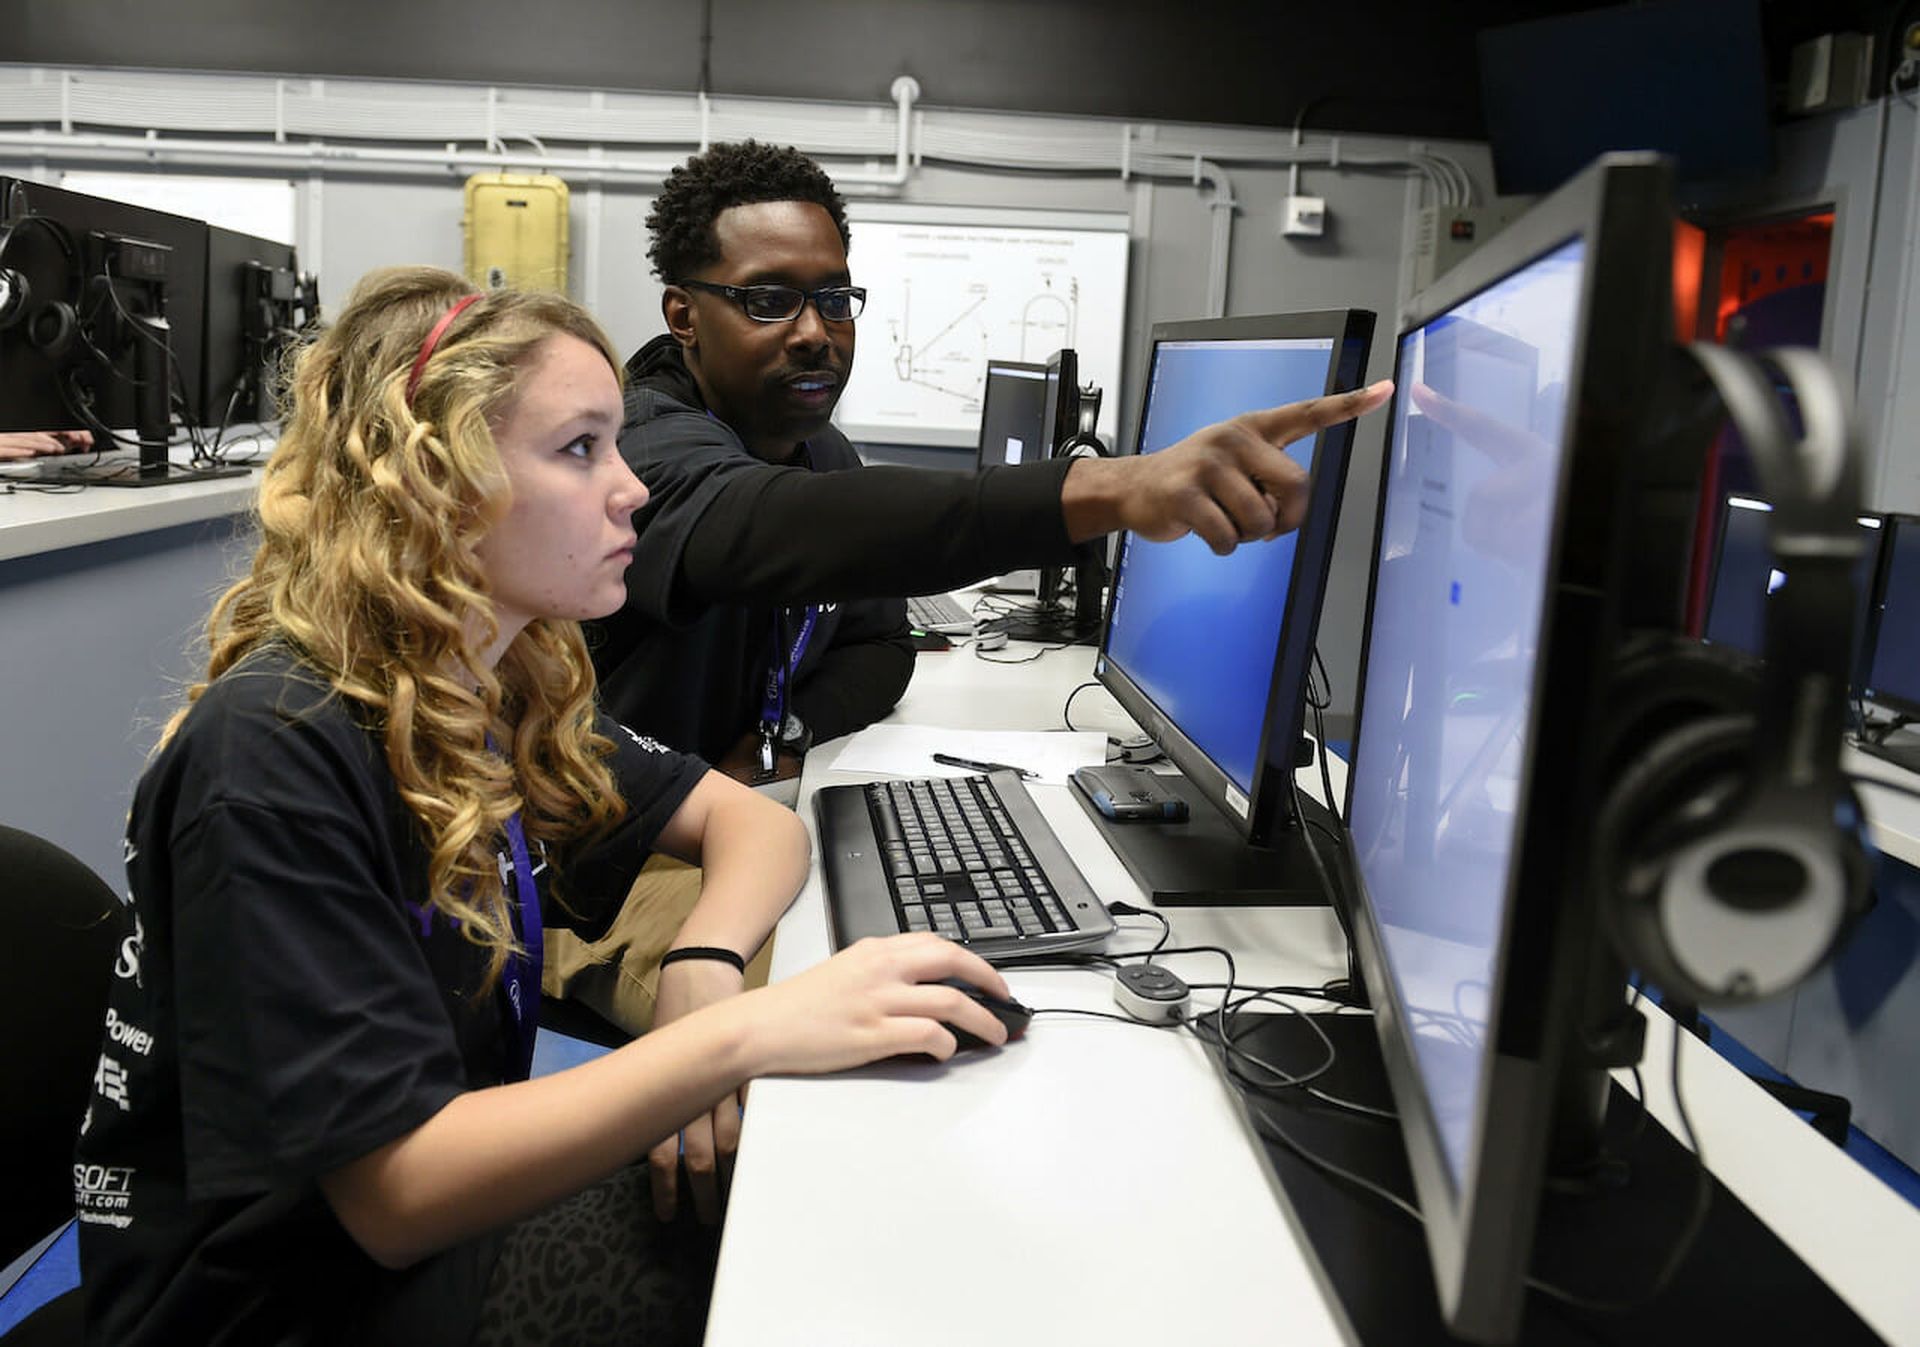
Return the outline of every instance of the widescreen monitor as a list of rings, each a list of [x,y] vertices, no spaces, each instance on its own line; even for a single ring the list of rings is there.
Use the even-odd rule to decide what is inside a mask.
[[[1775,564],[1768,528],[1771,504],[1759,498],[1735,495],[1727,497],[1721,517],[1707,611],[1701,635],[1710,643],[1725,645],[1758,657],[1763,655],[1769,602],[1791,582],[1788,572]],[[1884,531],[1882,518],[1866,513],[1857,517],[1864,547],[1854,569],[1855,615],[1849,660],[1856,684],[1865,671],[1860,669]]]
[[[1920,718],[1920,516],[1900,514],[1886,516],[1885,557],[1873,604],[1872,647],[1864,662],[1863,695],[1867,700],[1901,715]]]
[[[1594,1006],[1624,1007],[1625,971],[1592,956],[1598,937],[1582,872],[1619,575],[1625,463],[1636,442],[1632,409],[1644,403],[1664,355],[1671,228],[1669,167],[1655,156],[1610,156],[1569,183],[1411,303],[1401,317],[1347,799],[1347,872],[1357,952],[1398,1114],[1442,1315],[1458,1336],[1505,1342],[1517,1331],[1547,1151],[1597,1134],[1607,1077],[1573,1049]]]
[[[1299,439],[1286,451],[1310,476],[1308,516],[1296,532],[1219,557],[1196,534],[1171,542],[1152,542],[1130,533],[1121,539],[1096,676],[1175,764],[1201,816],[1188,829],[1218,823],[1234,852],[1296,833],[1290,788],[1301,738],[1305,688],[1354,432],[1351,422]],[[1360,386],[1374,315],[1358,309],[1161,324],[1154,327],[1136,452],[1153,454],[1207,426],[1243,413]],[[1142,884],[1162,902],[1170,889],[1141,875]]]
[[[32,298],[32,313],[1,332],[0,376],[0,429],[84,429],[90,417],[119,432],[136,426],[135,360],[147,344],[122,317],[164,318],[169,338],[162,366],[168,370],[165,404],[189,417],[198,416],[208,227],[203,222],[18,179],[0,177],[0,229],[12,226],[1,265],[23,278]],[[123,239],[157,245],[152,266],[133,267],[132,252],[113,241]],[[30,215],[53,225],[20,225]]]
[[[238,468],[193,469],[168,462],[173,424],[200,421],[208,230],[204,222],[15,179],[0,178],[0,291],[11,297],[0,317],[0,430],[89,429],[96,453],[137,449],[138,465],[119,461],[50,466],[58,481],[74,485],[152,486],[244,471]]]
[[[1048,370],[1045,364],[989,359],[983,401],[976,467],[1042,462],[1051,452],[1046,417]]]

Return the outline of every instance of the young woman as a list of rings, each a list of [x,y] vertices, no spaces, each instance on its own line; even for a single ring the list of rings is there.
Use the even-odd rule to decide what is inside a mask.
[[[865,943],[792,980],[743,994],[740,971],[806,877],[808,844],[796,817],[745,788],[600,717],[578,621],[619,607],[644,490],[614,447],[623,411],[613,352],[591,318],[559,296],[474,291],[451,273],[407,268],[372,274],[294,368],[291,417],[261,482],[259,547],[249,572],[213,608],[209,672],[171,722],[137,790],[126,840],[135,934],[123,946],[75,1176],[90,1340],[103,1343],[660,1342],[700,1332],[712,1244],[653,1217],[641,1157],[702,1117],[737,1128],[737,1091],[762,1072],[826,1072],[901,1053],[951,1054],[950,1023],[997,1044],[1006,1034],[991,1014],[937,978],[957,975],[1004,996],[1005,982],[977,956],[928,936]],[[663,971],[654,1031],[572,1071],[528,1080],[545,923],[593,934],[608,922],[653,849],[700,864],[706,888]]]

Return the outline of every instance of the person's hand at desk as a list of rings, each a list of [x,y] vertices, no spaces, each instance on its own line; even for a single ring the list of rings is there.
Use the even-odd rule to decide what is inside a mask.
[[[717,1224],[737,1153],[746,1085],[722,1098],[714,1108],[688,1122],[678,1133],[663,1140],[648,1153],[649,1175],[655,1213],[663,1221],[673,1220],[678,1208],[679,1173],[684,1168],[697,1217],[703,1225]],[[660,967],[655,1004],[655,1024],[664,1024],[743,992],[744,972],[716,959],[687,959]]]
[[[741,973],[719,960],[686,960],[661,969],[655,1024],[664,1024],[701,1008],[727,1003],[755,1009],[754,1045],[769,1064],[755,1073],[821,1074],[902,1055],[921,1054],[944,1062],[960,1045],[950,1025],[994,1046],[1006,1043],[1008,1027],[975,999],[938,979],[959,978],[1002,1000],[1012,998],[1004,978],[980,956],[928,932],[879,939],[865,939],[801,975],[749,993],[741,993]],[[683,1161],[697,1215],[703,1224],[717,1224],[737,1151],[746,1084],[652,1149],[648,1158],[655,1213],[663,1222],[673,1219],[677,1209],[678,1174]]]
[[[1197,431],[1175,444],[1149,454],[1109,459],[1078,458],[1064,480],[1061,501],[1069,535],[1076,544],[1119,529],[1131,530],[1149,541],[1164,542],[1194,533],[1223,556],[1240,543],[1268,539],[1298,527],[1306,512],[1308,474],[1284,452],[1285,446],[1328,427],[1358,417],[1383,404],[1392,393],[1392,381],[1385,379],[1359,390],[1247,413]]]
[[[805,1074],[827,1073],[903,1055],[922,1054],[944,1062],[956,1053],[959,1044],[947,1025],[962,1029],[991,1046],[1004,1045],[1009,1030],[992,1012],[955,987],[939,983],[942,978],[957,977],[1004,1001],[1013,996],[1002,975],[979,955],[936,934],[919,932],[861,940],[807,971],[741,998],[769,997],[783,1002],[772,1020],[785,1026],[790,1037],[774,1045],[788,1063],[784,1070]]]
[[[85,451],[91,447],[93,442],[91,432],[84,430],[60,430],[47,432],[0,433],[0,461],[13,461]]]

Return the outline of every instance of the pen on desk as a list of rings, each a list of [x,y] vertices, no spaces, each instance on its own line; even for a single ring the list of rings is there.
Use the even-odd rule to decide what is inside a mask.
[[[1037,774],[1031,770],[1009,764],[976,760],[937,752],[930,755],[932,761],[939,764],[985,773],[1001,770],[1013,771],[1024,780],[1037,779]]]

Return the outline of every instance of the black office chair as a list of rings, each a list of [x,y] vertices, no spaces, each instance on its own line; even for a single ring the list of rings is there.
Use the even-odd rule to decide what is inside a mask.
[[[110,979],[119,945],[131,927],[120,900],[100,877],[64,850],[27,832],[0,825],[0,876],[4,876],[4,918],[9,937],[0,943],[0,1022],[10,1026],[0,1050],[0,1077],[9,1101],[0,1124],[0,1143],[14,1177],[0,1211],[0,1267],[12,1262],[73,1217],[72,1154],[98,1059]],[[80,1300],[76,1289],[46,1304],[4,1337],[8,1347],[34,1342],[78,1342],[80,1334]]]

